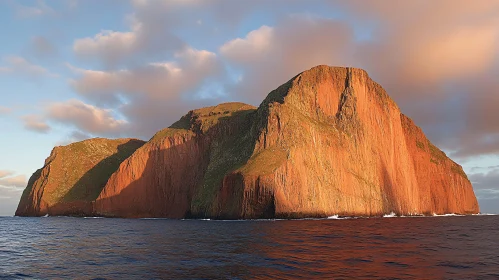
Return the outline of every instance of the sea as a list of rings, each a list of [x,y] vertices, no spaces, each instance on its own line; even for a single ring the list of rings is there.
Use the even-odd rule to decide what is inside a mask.
[[[8,217],[0,218],[0,279],[499,279],[499,216],[493,215],[469,216],[354,218],[332,217],[328,219],[300,220],[264,220],[242,221],[87,218],[55,217],[29,218]]]

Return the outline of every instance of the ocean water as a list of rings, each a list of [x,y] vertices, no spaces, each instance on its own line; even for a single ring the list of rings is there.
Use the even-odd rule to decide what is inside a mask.
[[[46,218],[0,218],[0,279],[317,279],[499,279],[499,216],[469,216],[457,217],[385,218],[282,221],[231,221],[98,219],[54,217]]]

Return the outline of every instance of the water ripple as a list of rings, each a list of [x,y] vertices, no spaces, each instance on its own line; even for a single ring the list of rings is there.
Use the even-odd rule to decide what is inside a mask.
[[[222,221],[181,221],[160,219],[150,220],[52,218],[0,218],[0,279],[224,279],[311,279],[315,278],[348,279],[498,279],[499,275],[499,227],[499,216],[363,219],[331,219],[327,220],[226,222]]]

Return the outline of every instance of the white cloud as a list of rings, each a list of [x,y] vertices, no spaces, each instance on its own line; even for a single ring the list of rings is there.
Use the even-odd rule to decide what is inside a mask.
[[[273,32],[273,28],[264,25],[258,29],[252,31],[247,34],[246,39],[238,38],[230,41],[224,44],[220,49],[221,54],[222,54],[230,59],[240,63],[251,62],[265,55],[265,53],[271,49],[272,47],[274,36]]]

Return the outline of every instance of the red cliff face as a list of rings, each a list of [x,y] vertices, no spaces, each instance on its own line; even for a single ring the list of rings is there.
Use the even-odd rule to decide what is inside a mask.
[[[30,179],[22,197],[15,216],[42,216],[46,215],[57,216],[67,215],[78,216],[93,216],[93,202],[98,196],[111,174],[116,171],[122,161],[128,157],[139,147],[143,145],[143,141],[132,139],[124,139],[112,140],[96,138],[61,147],[54,148],[50,156],[46,159],[44,167],[35,172]]]
[[[238,146],[237,143],[242,143],[246,140],[241,134],[246,132],[244,127],[250,127],[251,117],[255,111],[254,107],[241,103],[227,103],[192,111],[170,127],[159,132],[145,145],[134,153],[131,157],[122,163],[118,171],[112,175],[108,183],[99,196],[95,204],[95,210],[99,215],[125,217],[158,217],[181,218],[192,215],[192,211],[204,211],[210,207],[216,196],[223,176],[231,169],[233,165],[241,161],[240,156],[241,151],[246,150],[250,152],[247,144]]]
[[[121,164],[91,205],[94,214],[115,217],[165,217],[169,218],[202,217],[231,219],[250,218],[280,218],[325,217],[335,215],[362,216],[378,216],[393,212],[401,215],[440,214],[451,213],[468,214],[479,213],[479,208],[471,184],[462,168],[429,142],[422,131],[410,119],[403,115],[381,86],[371,80],[365,71],[359,69],[318,66],[300,74],[269,94],[258,109],[241,103],[228,103],[192,111],[170,127],[159,132]],[[35,201],[38,192],[30,191]],[[35,208],[44,209],[39,202]]]
[[[229,173],[224,179],[218,199],[218,212],[220,216],[249,218],[264,217],[299,217],[340,215],[357,216],[377,216],[393,212],[400,215],[459,213],[464,214],[479,213],[479,208],[471,184],[462,168],[429,142],[421,130],[408,118],[402,114],[397,106],[380,86],[369,78],[366,72],[359,69],[320,66],[302,73],[270,94],[258,109],[256,126],[258,131],[253,154],[245,165]],[[226,207],[235,198],[242,202],[234,208]]]
[[[370,79],[365,71],[357,69],[320,66],[302,73],[271,93],[256,111],[241,104],[224,104],[191,112],[174,126],[159,133],[147,144],[121,165],[119,169],[111,178],[96,202],[96,212],[102,215],[126,217],[179,217],[244,218],[300,217],[342,215],[375,216],[393,212],[403,215],[457,213],[466,214],[477,213],[479,209],[472,187],[462,168],[429,142],[421,130],[408,118],[402,114],[397,106],[379,85]]]

